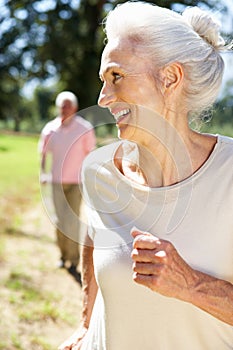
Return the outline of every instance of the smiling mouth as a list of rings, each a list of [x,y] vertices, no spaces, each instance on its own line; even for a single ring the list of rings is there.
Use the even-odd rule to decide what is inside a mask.
[[[113,115],[115,119],[117,124],[121,122],[130,112],[130,109],[126,109],[122,110],[114,114],[113,112]]]

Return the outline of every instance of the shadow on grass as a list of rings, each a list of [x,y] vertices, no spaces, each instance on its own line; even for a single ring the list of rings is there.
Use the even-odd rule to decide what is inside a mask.
[[[54,239],[51,238],[46,235],[39,235],[41,234],[36,235],[33,233],[28,232],[24,231],[19,228],[9,227],[5,227],[4,232],[2,232],[6,234],[7,235],[17,237],[23,237],[28,238],[32,240],[37,240],[49,243],[54,243]]]

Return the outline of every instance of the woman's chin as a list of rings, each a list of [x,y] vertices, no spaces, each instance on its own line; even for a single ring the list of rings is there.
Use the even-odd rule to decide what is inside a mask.
[[[135,129],[126,124],[120,124],[122,125],[117,125],[118,129],[118,138],[124,140],[133,140],[133,136],[135,132],[134,133]]]

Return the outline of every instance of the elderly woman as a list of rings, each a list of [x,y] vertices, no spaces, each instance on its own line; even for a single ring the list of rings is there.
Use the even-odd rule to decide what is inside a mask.
[[[199,114],[209,108],[216,99],[221,83],[224,65],[219,52],[230,49],[219,35],[219,26],[210,15],[197,8],[188,8],[182,16],[169,10],[145,3],[132,2],[120,5],[108,15],[106,22],[106,32],[108,41],[102,56],[100,75],[103,85],[99,98],[99,106],[110,109],[118,128],[120,141],[96,150],[87,157],[83,171],[84,195],[88,206],[89,236],[83,251],[83,289],[84,295],[81,327],[73,336],[61,345],[59,349],[104,350],[225,350],[233,347],[233,176],[233,140],[223,136],[197,133],[189,127],[188,116]]]

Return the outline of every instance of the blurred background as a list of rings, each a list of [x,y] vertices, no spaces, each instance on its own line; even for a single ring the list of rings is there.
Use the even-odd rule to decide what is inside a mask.
[[[71,90],[80,97],[80,110],[96,104],[100,85],[98,74],[100,57],[104,44],[104,35],[101,23],[106,14],[114,5],[125,1],[83,0],[43,0],[39,1],[19,0],[0,0],[0,128],[17,131],[39,132],[47,120],[53,118],[55,114],[54,107],[54,100],[57,93],[63,90]],[[187,6],[196,5],[212,10],[223,24],[223,35],[228,42],[233,30],[233,13],[232,0],[183,0],[178,2],[167,0],[155,0],[155,4],[181,11]],[[217,103],[219,111],[213,121],[219,124],[232,123],[232,87],[233,83],[232,60],[229,54],[223,56],[228,65],[225,77],[227,81]]]
[[[104,45],[104,36],[101,23],[107,12],[117,4],[125,1],[83,0],[0,0],[0,227],[0,350],[53,350],[77,327],[80,309],[80,286],[62,270],[55,270],[55,264],[58,254],[52,225],[42,205],[40,187],[38,179],[39,167],[39,158],[37,149],[39,133],[47,121],[55,117],[56,113],[54,102],[56,95],[63,90],[71,90],[79,97],[80,109],[85,111],[88,107],[96,105],[100,86],[98,74],[101,53]],[[203,131],[223,134],[233,136],[233,52],[223,56],[226,63],[223,87],[211,114],[212,118],[201,126]],[[199,6],[213,11],[223,25],[223,36],[228,43],[233,37],[233,11],[232,0],[184,0],[180,1],[159,0],[151,2],[180,12],[187,6]],[[99,146],[104,140],[115,136],[116,130],[112,123],[96,128]],[[83,113],[96,126],[95,113]],[[98,113],[98,122],[102,119]]]

